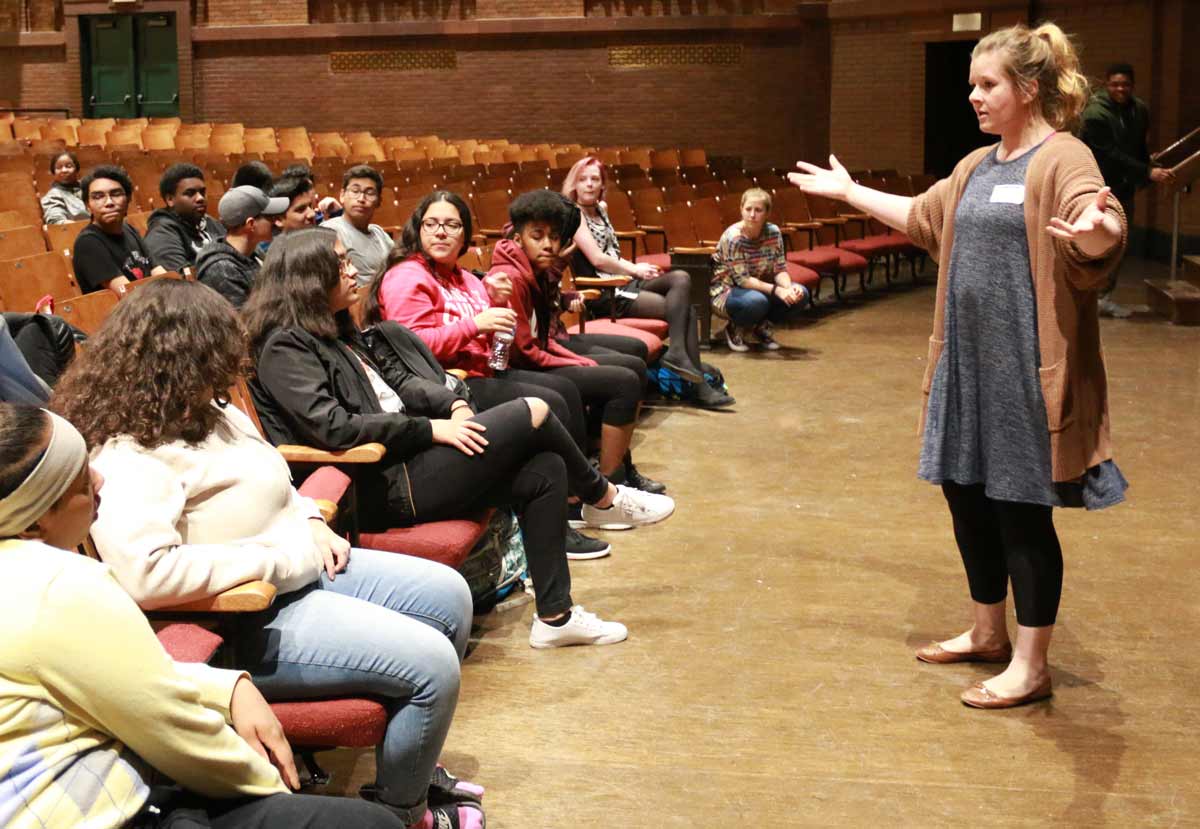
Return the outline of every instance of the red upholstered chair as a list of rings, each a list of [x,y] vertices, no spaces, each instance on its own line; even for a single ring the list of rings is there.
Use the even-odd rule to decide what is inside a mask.
[[[583,314],[567,311],[560,315],[560,320],[570,334],[594,333],[625,336],[641,340],[647,347],[647,362],[655,362],[665,348],[664,342],[668,329],[667,322],[660,320],[628,317],[618,320],[587,320],[585,311]],[[574,291],[581,287],[568,268],[564,272],[561,285],[564,291]],[[579,291],[585,299],[596,299],[600,293],[598,289],[592,288]]]
[[[807,268],[832,281],[836,297],[841,300],[846,274],[858,272],[864,292],[868,261],[860,255],[835,245],[819,244],[818,234],[820,230],[832,227],[840,241],[840,228],[846,221],[838,216],[823,221],[814,219],[805,195],[797,189],[790,185],[777,189],[774,195],[772,212],[776,222],[783,232],[792,249],[786,256],[789,263]],[[819,295],[819,286],[813,297]]]

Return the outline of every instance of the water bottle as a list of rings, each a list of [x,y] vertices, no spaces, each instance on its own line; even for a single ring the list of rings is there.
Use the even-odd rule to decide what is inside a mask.
[[[493,334],[492,346],[488,364],[494,371],[504,371],[508,368],[510,347],[514,339],[513,333],[509,331],[498,331]]]

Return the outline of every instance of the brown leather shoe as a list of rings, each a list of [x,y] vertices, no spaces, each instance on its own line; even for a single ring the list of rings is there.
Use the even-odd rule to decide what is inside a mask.
[[[1016,707],[1048,698],[1052,695],[1051,679],[1048,675],[1045,680],[1029,693],[1021,696],[1013,697],[1001,697],[990,690],[981,682],[976,683],[965,690],[959,699],[966,705],[974,708],[985,709],[999,709]]]
[[[1012,653],[1011,643],[1007,643],[1003,646],[995,649],[961,652],[946,651],[939,643],[934,642],[917,650],[915,654],[917,659],[924,662],[934,664],[947,664],[963,662],[1004,663],[1011,661]]]

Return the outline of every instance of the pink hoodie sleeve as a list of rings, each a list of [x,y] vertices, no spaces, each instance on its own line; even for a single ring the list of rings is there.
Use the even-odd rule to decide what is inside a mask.
[[[422,267],[405,262],[394,267],[385,275],[380,287],[380,305],[384,318],[404,325],[420,337],[443,365],[452,364],[459,354],[480,333],[473,318],[467,318],[450,325],[444,323],[442,315],[443,303],[440,290],[434,277]]]

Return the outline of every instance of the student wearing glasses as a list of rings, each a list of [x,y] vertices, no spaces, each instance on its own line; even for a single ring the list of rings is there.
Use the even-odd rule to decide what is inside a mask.
[[[158,265],[146,247],[140,234],[125,221],[133,188],[131,181],[122,167],[102,165],[92,170],[83,180],[82,187],[91,217],[91,224],[80,233],[74,245],[73,259],[76,278],[82,293],[90,293],[106,289],[124,295],[130,282],[165,272],[165,268]]]
[[[394,246],[393,240],[383,227],[371,221],[381,202],[384,192],[383,176],[369,165],[358,165],[348,169],[343,176],[343,189],[340,196],[343,212],[340,216],[324,221],[321,226],[335,230],[357,271],[360,285],[365,285],[373,275],[381,270]]]

